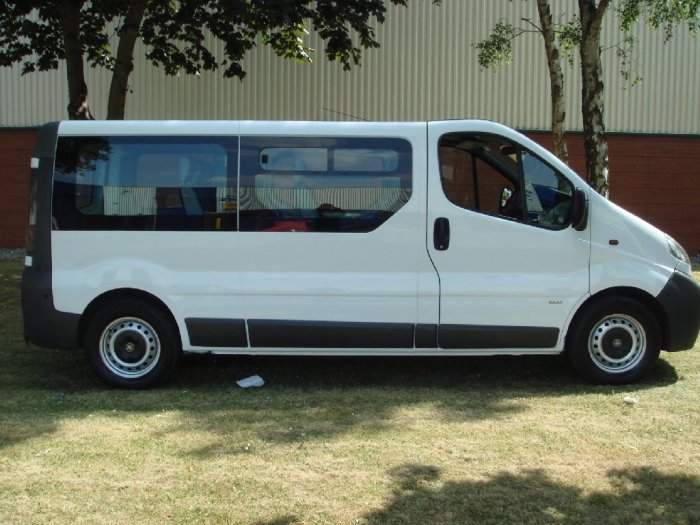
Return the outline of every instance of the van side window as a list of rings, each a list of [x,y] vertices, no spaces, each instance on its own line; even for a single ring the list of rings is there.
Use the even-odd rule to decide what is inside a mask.
[[[237,159],[237,139],[222,137],[62,137],[58,139],[54,172],[53,229],[66,230],[236,230],[237,185],[236,181]]]
[[[483,134],[449,133],[440,138],[439,148],[442,186],[446,197],[457,206],[487,214],[553,229],[559,229],[568,225],[572,209],[573,187],[568,180],[536,156],[520,146],[501,137]]]
[[[241,137],[241,156],[239,210],[240,231],[299,232],[368,232],[377,228],[408,202],[412,191],[412,152],[410,143],[403,139],[385,138],[314,137]]]
[[[265,148],[260,151],[260,166],[263,170],[270,171],[305,171],[324,172],[328,170],[328,151],[324,148],[316,148],[312,147],[304,148],[275,148]]]

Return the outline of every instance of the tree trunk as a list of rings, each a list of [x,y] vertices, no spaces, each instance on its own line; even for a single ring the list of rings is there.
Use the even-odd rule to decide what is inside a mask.
[[[581,26],[581,38],[580,51],[582,82],[582,110],[587,180],[595,190],[605,197],[609,197],[608,164],[608,144],[605,132],[604,117],[603,83],[601,79],[600,32],[603,18],[610,0],[600,0],[596,8],[595,0],[578,0]]]
[[[62,0],[61,5],[61,25],[65,55],[69,100],[67,108],[69,119],[74,120],[93,120],[88,103],[88,91],[84,76],[84,70],[82,49],[80,41],[80,12],[83,2],[82,0]]]
[[[560,62],[560,53],[555,38],[549,0],[537,0],[541,32],[544,41],[550,79],[552,131],[554,146],[554,153],[564,162],[568,164],[569,157],[567,144],[564,132],[565,113],[564,94],[564,77]]]
[[[135,45],[139,35],[140,28],[147,6],[147,0],[132,0],[122,26],[119,31],[119,41],[114,69],[113,71],[109,94],[107,119],[114,120],[124,120],[126,96],[128,92],[128,80],[133,68],[133,54]]]

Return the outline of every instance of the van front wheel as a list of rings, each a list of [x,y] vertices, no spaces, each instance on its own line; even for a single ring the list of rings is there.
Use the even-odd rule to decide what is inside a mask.
[[[581,375],[594,382],[608,384],[621,384],[635,381],[645,374],[658,358],[660,351],[660,329],[657,321],[645,306],[633,299],[622,297],[608,297],[592,304],[577,318],[568,338],[568,352],[574,366]]]
[[[119,300],[105,306],[96,313],[89,323],[85,338],[85,346],[89,363],[98,377],[110,386],[121,388],[148,388],[164,380],[175,369],[180,353],[179,340],[171,321],[161,310],[146,303],[128,300]]]

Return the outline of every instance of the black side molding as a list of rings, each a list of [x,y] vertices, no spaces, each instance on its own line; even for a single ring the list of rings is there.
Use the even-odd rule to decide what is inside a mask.
[[[434,324],[417,324],[415,331],[415,348],[438,348],[438,325]]]
[[[190,342],[193,346],[214,347],[231,347],[244,348],[248,346],[245,324],[245,320],[239,319],[192,318],[186,318],[185,322],[188,332]]]
[[[318,321],[273,320],[248,319],[249,336],[252,347],[324,348],[412,348],[414,343],[414,324],[405,323],[332,322]]]
[[[441,349],[478,349],[519,348],[552,348],[556,346],[559,335],[559,329],[546,327],[500,326],[465,325],[439,325],[438,342]]]

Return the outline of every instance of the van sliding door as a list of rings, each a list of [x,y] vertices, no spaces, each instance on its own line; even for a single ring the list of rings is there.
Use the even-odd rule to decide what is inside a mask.
[[[357,135],[330,136],[320,131],[329,129],[319,124],[320,133],[310,136],[314,129],[298,127],[285,134],[269,135],[270,128],[256,123],[242,123],[239,203],[240,270],[250,345],[256,349],[294,348],[298,352],[361,347],[378,348],[412,348],[416,318],[417,259],[422,241],[416,233],[423,225],[419,213],[419,200],[414,194],[413,140],[425,139],[410,127],[401,128],[393,135],[367,133],[368,127],[358,130]]]

